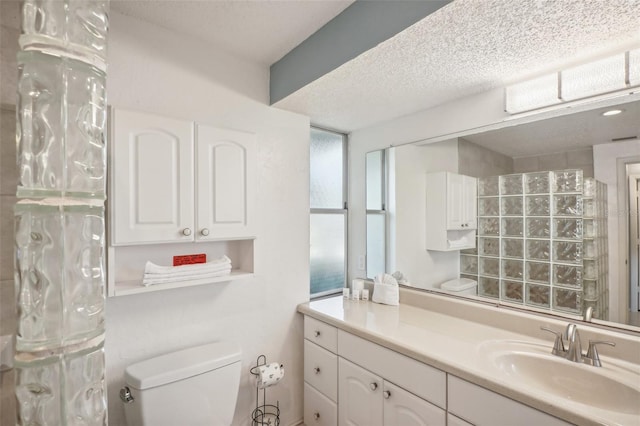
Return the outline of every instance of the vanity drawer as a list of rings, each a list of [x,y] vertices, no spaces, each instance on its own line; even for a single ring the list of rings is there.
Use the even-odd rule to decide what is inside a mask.
[[[322,347],[334,353],[337,353],[337,328],[317,320],[308,316],[305,316],[304,321],[304,337]]]
[[[338,335],[339,356],[343,357],[384,378],[389,381],[398,385],[421,398],[434,404],[441,408],[446,409],[446,373],[423,363],[346,332],[339,330]]]
[[[319,392],[307,383],[304,383],[304,424],[307,426],[334,426],[338,424],[337,413],[337,405]]]
[[[304,381],[310,384],[335,402],[337,398],[338,356],[305,339],[304,344]]]

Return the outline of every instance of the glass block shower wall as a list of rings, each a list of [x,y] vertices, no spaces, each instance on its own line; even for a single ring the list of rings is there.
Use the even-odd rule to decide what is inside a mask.
[[[498,176],[478,179],[478,222],[477,249],[461,251],[461,276],[478,280],[478,295],[511,303],[581,315],[589,307],[594,308],[594,318],[608,319],[608,275],[606,211],[606,185],[591,178],[583,178],[582,170],[563,170]]]

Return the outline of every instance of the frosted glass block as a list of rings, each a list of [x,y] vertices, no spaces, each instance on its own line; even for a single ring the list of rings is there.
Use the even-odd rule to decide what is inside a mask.
[[[582,197],[574,195],[553,195],[553,214],[557,216],[582,216]]]
[[[478,294],[482,296],[494,298],[499,298],[500,292],[499,280],[495,278],[480,277],[479,281]]]
[[[366,265],[367,277],[373,277],[382,272],[386,271],[386,215],[383,213],[367,213],[366,232]]]
[[[504,238],[502,241],[502,256],[510,258],[524,258],[524,243],[522,239],[515,239]]]
[[[20,419],[20,424],[30,425],[55,426],[60,425],[63,414],[61,409],[64,396],[61,393],[63,377],[62,367],[57,356],[42,362],[23,365],[16,363],[16,375],[15,392],[17,403],[18,415]]]
[[[502,277],[511,279],[522,280],[524,275],[524,269],[523,260],[502,259]]]
[[[573,313],[581,313],[582,292],[576,290],[566,289],[558,287],[553,287],[553,310],[563,311]]]
[[[499,199],[498,197],[493,197],[489,198],[478,198],[478,212],[479,216],[499,216],[500,212]]]
[[[512,114],[535,109],[556,104],[560,102],[558,90],[558,82],[559,76],[556,72],[506,87],[505,94],[505,107],[506,111]]]
[[[493,177],[478,178],[478,192],[479,196],[495,196],[499,195],[499,176],[491,176]]]
[[[517,196],[515,197],[501,197],[501,214],[504,216],[523,216],[523,200],[521,196]]]
[[[523,237],[523,218],[503,218],[502,221],[502,236],[517,237]]]
[[[497,218],[479,218],[479,235],[496,236],[500,235],[500,220]]]
[[[526,262],[526,281],[534,281],[544,283],[550,283],[550,269],[551,265],[549,263],[533,262]]]
[[[310,219],[310,265],[311,295],[337,289],[344,287],[345,281],[345,260],[344,255],[345,239],[345,216],[336,214],[311,214]]]
[[[523,180],[523,174],[516,174],[512,175],[506,175],[500,176],[500,195],[518,195],[523,193],[523,189],[522,184]]]
[[[558,264],[553,264],[553,283],[558,285],[567,286],[578,287],[582,285],[582,268],[579,266],[566,265]]]
[[[384,150],[378,150],[376,151],[368,152],[366,155],[366,210],[383,210],[384,166]]]
[[[583,288],[584,296],[585,300],[593,300],[597,299],[598,295],[597,286],[597,281],[594,279],[585,279],[583,282]]]
[[[477,275],[478,271],[478,260],[477,256],[473,256],[461,255],[460,258],[460,265],[461,273]]]
[[[310,208],[325,208],[344,209],[343,183],[344,141],[343,135],[314,128],[311,128],[310,149]]]
[[[550,172],[537,172],[535,173],[528,173],[524,175],[525,185],[525,193],[530,194],[550,193]]]
[[[582,242],[575,242],[553,241],[553,259],[555,262],[570,263],[581,263],[582,259]]]
[[[107,410],[106,401],[105,369],[103,348],[102,347],[88,351],[84,351],[65,355],[63,365],[65,373],[65,393],[68,425],[106,425]]]
[[[582,186],[583,174],[582,170],[566,170],[564,171],[559,171],[553,172],[554,176],[553,180],[554,182],[554,193],[582,192]]]
[[[566,101],[574,100],[623,89],[626,87],[625,80],[625,54],[623,53],[567,69],[561,72],[561,98]]]
[[[590,240],[587,239],[583,240],[583,254],[584,258],[592,258],[596,257],[598,244],[597,240]]]
[[[525,201],[526,205],[526,216],[550,216],[550,201],[549,196],[545,195],[541,196],[527,196]]]
[[[524,284],[521,282],[508,281],[502,280],[501,283],[501,299],[511,302],[523,303],[524,297]]]
[[[533,284],[534,283],[526,283],[526,304],[531,306],[538,307],[550,307],[550,288],[549,286]]]
[[[554,221],[553,234],[554,238],[562,239],[566,239],[581,240],[583,235],[582,230],[583,223],[581,219],[560,219],[556,218]]]
[[[479,237],[479,241],[480,253],[481,255],[490,256],[496,256],[496,257],[500,256],[500,240],[497,238],[483,237]]]
[[[597,181],[593,178],[585,178],[583,184],[583,195],[586,197],[593,197],[596,195]]]
[[[527,238],[549,238],[550,234],[550,219],[534,218],[526,218],[526,234]]]
[[[527,255],[527,259],[545,261],[550,261],[550,241],[546,240],[527,240],[526,245]]]
[[[479,257],[479,273],[482,275],[487,275],[491,276],[498,277],[500,273],[500,259],[496,258]]]
[[[598,236],[598,229],[599,231],[598,223],[596,220],[592,219],[584,219],[583,224],[584,228],[583,229],[583,237],[586,238],[594,238]]]
[[[599,270],[597,262],[594,260],[584,260],[583,263],[583,267],[584,279],[595,279],[597,278],[599,274]]]
[[[592,218],[596,216],[597,215],[596,208],[596,204],[594,199],[587,199],[583,198],[582,203],[583,201],[583,216],[586,217]]]

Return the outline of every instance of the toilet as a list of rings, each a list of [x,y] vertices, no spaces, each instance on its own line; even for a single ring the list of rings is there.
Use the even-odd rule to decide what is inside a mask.
[[[232,422],[235,410],[241,374],[241,348],[233,342],[221,341],[170,353],[130,365],[125,371],[125,380],[126,386],[121,389],[120,396],[124,404],[126,422],[130,426],[167,426],[186,425],[229,426]]]
[[[477,281],[466,278],[458,278],[442,283],[440,288],[445,291],[452,294],[461,295],[477,295]]]

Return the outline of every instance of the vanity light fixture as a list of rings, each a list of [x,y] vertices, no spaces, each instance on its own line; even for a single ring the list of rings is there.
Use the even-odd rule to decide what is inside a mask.
[[[619,114],[623,112],[623,110],[619,109],[611,109],[613,110],[608,110],[602,113],[601,115],[604,116],[614,116]]]

